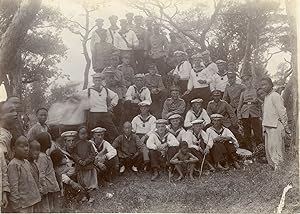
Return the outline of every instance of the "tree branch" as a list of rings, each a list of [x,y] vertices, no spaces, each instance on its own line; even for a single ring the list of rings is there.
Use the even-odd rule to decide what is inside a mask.
[[[264,61],[262,62],[263,64],[268,63],[269,60],[275,55],[284,51],[280,50],[273,53],[270,53],[269,57]]]
[[[79,23],[79,22],[68,19],[68,21],[77,25],[84,30],[88,30],[83,26]]]

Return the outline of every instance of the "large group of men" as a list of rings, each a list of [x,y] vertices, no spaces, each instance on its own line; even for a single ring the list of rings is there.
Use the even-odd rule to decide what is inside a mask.
[[[259,161],[273,163],[277,166],[281,157],[273,159],[274,154],[263,151],[263,125],[268,131],[268,139],[278,141],[277,121],[282,124],[286,133],[290,133],[287,124],[286,112],[280,97],[273,94],[273,84],[270,78],[263,78],[261,88],[254,88],[252,73],[246,70],[239,76],[236,64],[220,59],[213,63],[208,50],[201,51],[184,47],[178,42],[175,33],[170,33],[170,42],[161,30],[159,25],[149,18],[145,20],[145,30],[143,17],[127,13],[125,19],[118,20],[117,16],[108,17],[111,25],[108,29],[103,29],[103,19],[96,19],[97,29],[92,33],[91,46],[93,68],[95,72],[92,76],[94,85],[71,97],[81,101],[80,106],[85,112],[85,123],[66,125],[58,129],[47,125],[48,109],[40,108],[35,112],[38,122],[27,131],[22,126],[19,113],[15,115],[21,105],[18,97],[10,97],[0,106],[1,114],[0,142],[7,160],[12,160],[14,152],[10,142],[13,137],[15,147],[27,141],[19,136],[26,136],[33,149],[38,143],[44,144],[47,138],[41,134],[48,132],[53,143],[46,148],[45,155],[51,157],[58,182],[71,187],[77,191],[88,191],[97,187],[97,183],[111,182],[116,173],[124,173],[127,169],[135,172],[152,170],[152,182],[158,178],[162,169],[166,168],[171,175],[177,171],[180,181],[186,173],[191,179],[197,173],[221,170],[229,170],[231,166],[240,169],[240,163],[236,152],[238,148],[243,148],[256,154]],[[264,107],[273,105],[272,115],[262,114],[262,105],[266,96],[274,96]]]

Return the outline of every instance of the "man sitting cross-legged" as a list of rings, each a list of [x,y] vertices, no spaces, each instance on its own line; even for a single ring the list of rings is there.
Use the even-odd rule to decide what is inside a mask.
[[[151,167],[153,170],[154,174],[151,179],[152,181],[156,179],[159,175],[159,170],[161,166],[165,166],[170,164],[169,163],[170,159],[177,153],[178,149],[179,143],[175,136],[167,131],[166,125],[168,120],[160,119],[156,121],[156,131],[151,132],[148,139],[146,143],[146,145],[149,150],[149,154]]]
[[[190,178],[193,179],[193,175],[195,164],[199,159],[191,153],[189,152],[188,143],[184,141],[180,143],[180,149],[179,151],[170,161],[171,164],[174,164],[176,169],[179,174],[179,177],[175,180],[180,180],[186,175],[184,174],[189,174]]]
[[[119,136],[114,140],[113,144],[114,148],[116,148],[120,163],[120,173],[124,172],[126,168],[131,168],[133,172],[138,172],[138,168],[142,167],[143,161],[143,148],[144,146],[140,139],[137,135],[132,133],[132,127],[131,123],[127,121],[127,122],[124,123],[123,128],[123,134]]]
[[[104,136],[106,131],[106,129],[101,127],[97,127],[94,129],[90,131],[93,133],[93,139],[92,137],[91,141],[93,144],[95,151],[97,155],[96,155],[94,163],[97,167],[99,183],[105,185],[105,181],[109,182],[110,183],[113,176],[117,174],[116,173],[118,169],[119,164],[118,163],[117,152],[115,148],[108,142],[104,140]]]

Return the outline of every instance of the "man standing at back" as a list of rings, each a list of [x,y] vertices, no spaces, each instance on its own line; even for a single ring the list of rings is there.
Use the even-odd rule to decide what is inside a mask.
[[[117,32],[118,34],[119,27],[117,25],[118,17],[114,15],[113,15],[109,17],[109,20],[111,25],[107,30],[107,42],[110,43],[116,47],[115,43],[115,39]]]
[[[114,92],[107,88],[103,85],[104,79],[103,74],[99,73],[95,73],[93,76],[93,81],[94,85],[92,87],[85,90],[81,92],[81,96],[88,99],[88,105],[87,109],[89,110],[87,117],[87,121],[89,130],[98,127],[104,127],[107,131],[108,136],[105,137],[112,142],[118,135],[117,130],[112,120],[112,110],[118,103],[118,95]]]
[[[144,68],[145,70],[145,61],[144,54],[145,56],[145,51],[146,45],[145,47],[146,36],[146,32],[145,28],[142,27],[143,23],[143,17],[139,15],[138,15],[134,17],[134,20],[135,26],[133,30],[136,34],[137,37],[139,41],[139,43],[137,47],[135,47],[134,52],[134,61],[135,61],[137,65],[136,68],[136,72],[139,73],[145,73]]]

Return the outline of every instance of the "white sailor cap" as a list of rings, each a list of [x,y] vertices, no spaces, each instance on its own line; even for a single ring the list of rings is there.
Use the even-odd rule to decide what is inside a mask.
[[[104,77],[102,73],[95,73],[91,75],[93,78],[103,78]]]
[[[138,74],[137,74],[133,77],[138,78],[144,78],[145,76],[145,75],[140,73]]]
[[[182,118],[180,114],[172,114],[174,115],[170,115],[168,118],[168,120],[175,119]]]
[[[202,58],[202,54],[198,53],[193,55],[190,57],[193,59],[201,59]]]
[[[204,101],[200,98],[195,99],[191,100],[191,103],[202,103]]]
[[[200,124],[204,123],[204,120],[200,119],[197,119],[193,121],[190,123],[194,125],[195,124]]]
[[[164,119],[158,119],[157,121],[156,119],[156,124],[166,124],[164,125],[168,124],[168,121]]]
[[[107,130],[106,129],[101,127],[97,127],[93,129],[90,131],[93,133],[103,133]]]
[[[216,61],[216,64],[223,64],[227,62],[225,61],[220,59]]]
[[[206,50],[201,53],[202,56],[208,54],[209,56],[210,52],[209,50]]]
[[[223,115],[219,114],[213,114],[209,117],[211,117],[211,119],[222,119],[223,117]]]
[[[75,137],[77,135],[77,131],[66,131],[62,133],[61,136],[62,137]]]
[[[178,50],[174,52],[174,56],[188,55],[187,54],[187,53],[183,51]]]
[[[150,106],[151,104],[152,103],[148,100],[145,100],[143,101],[139,103],[138,102],[138,106]]]

